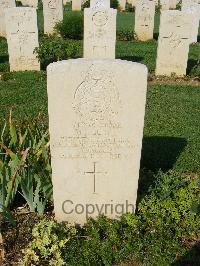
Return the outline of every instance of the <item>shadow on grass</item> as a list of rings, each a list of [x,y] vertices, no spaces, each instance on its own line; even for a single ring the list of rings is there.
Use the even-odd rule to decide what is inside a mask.
[[[5,56],[0,56],[0,63],[5,63],[9,61],[9,59],[8,55],[3,55]]]
[[[153,39],[156,40],[158,40],[159,34],[160,33],[154,33],[153,35]]]
[[[119,57],[118,59],[130,61],[135,62],[141,62],[144,58],[145,57],[135,56],[121,56],[123,57]]]
[[[200,240],[199,240],[196,245],[195,245],[188,251],[187,251],[185,255],[179,258],[173,263],[172,262],[172,266],[191,266],[199,266],[200,264]]]
[[[193,69],[198,66],[198,59],[189,59],[187,65],[187,74],[191,74],[190,73],[192,70]]]
[[[167,170],[172,169],[174,164],[186,146],[188,142],[183,138],[158,136],[150,137],[145,137],[144,135],[143,142],[141,158],[141,166],[138,191],[137,203],[139,203],[142,199],[147,193],[150,186],[153,185],[154,181],[156,175],[160,169],[164,172],[169,171]]]
[[[172,168],[177,159],[187,144],[187,140],[183,138],[159,136],[147,137],[144,136],[143,141],[141,160],[141,168],[145,168],[153,171],[156,172],[160,169],[163,171],[166,171]]]

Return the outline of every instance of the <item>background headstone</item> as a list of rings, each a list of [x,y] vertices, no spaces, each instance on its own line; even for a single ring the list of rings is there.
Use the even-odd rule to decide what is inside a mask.
[[[82,0],[72,0],[72,11],[80,11],[81,9],[82,4]]]
[[[119,60],[110,60],[74,59],[50,64],[47,69],[48,106],[51,144],[51,160],[53,175],[53,188],[55,216],[58,221],[67,221],[83,224],[86,220],[86,213],[79,210],[65,214],[78,205],[92,204],[95,208],[94,212],[89,215],[95,218],[99,214],[96,205],[100,210],[103,204],[114,204],[113,213],[111,208],[107,208],[106,216],[113,218],[121,214],[114,208],[117,204],[123,205],[126,213],[126,202],[132,205],[131,212],[136,203],[143,130],[147,81],[147,67],[141,64]]]
[[[192,23],[193,25],[191,33],[191,43],[194,43],[198,41],[197,39],[198,39],[199,23],[200,16],[199,15],[198,4],[193,4],[192,6],[188,7],[182,7],[182,11],[188,13],[192,14],[191,15]]]
[[[170,0],[169,3],[169,8],[172,9],[176,9],[177,3],[177,1],[175,0]]]
[[[105,8],[109,9],[110,7],[110,0],[91,0],[90,3],[90,8]]]
[[[127,3],[131,4],[133,8],[134,7],[136,6],[136,4],[137,0],[127,0]]]
[[[40,70],[40,65],[34,53],[34,49],[38,46],[38,39],[37,18],[36,9],[27,7],[16,7],[14,8],[10,8],[5,11],[6,29],[8,48],[10,68],[11,71],[37,70]]]
[[[62,21],[63,19],[63,4],[62,0],[43,0],[43,7],[44,25],[44,33],[47,34],[52,34],[55,32],[54,28],[57,22]]]
[[[126,0],[120,0],[118,1],[119,3],[119,9],[120,11],[124,11],[126,7]]]
[[[6,37],[6,32],[5,17],[5,9],[8,8],[15,7],[15,0],[0,0],[0,36],[5,37]]]
[[[186,74],[187,63],[189,50],[189,45],[191,41],[192,21],[192,16],[191,14],[176,10],[170,11],[163,11],[161,14],[161,19],[159,33],[158,47],[157,54],[156,71],[156,75],[165,75],[170,76],[175,73],[178,76],[182,76]]]
[[[170,0],[160,0],[160,4],[162,12],[164,10],[169,10],[170,6]]]
[[[38,0],[21,0],[21,2],[23,6],[27,6],[37,8],[38,6]]]
[[[70,3],[70,0],[63,0],[63,5],[67,5],[65,4]]]
[[[135,14],[135,30],[136,38],[139,40],[145,41],[148,40],[153,39],[154,22],[155,10],[155,2],[153,1],[146,0],[142,0],[137,2]]]
[[[114,59],[115,57],[116,31],[116,16],[117,12],[116,9],[98,8],[85,8],[84,11],[84,58],[109,58]]]
[[[182,0],[181,10],[184,11],[190,9],[194,11],[195,9],[197,13],[200,20],[200,1],[198,2],[199,1],[189,0]]]

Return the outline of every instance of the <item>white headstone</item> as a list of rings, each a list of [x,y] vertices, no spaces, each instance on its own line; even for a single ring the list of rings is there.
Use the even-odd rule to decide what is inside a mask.
[[[0,0],[0,36],[5,37],[6,37],[6,32],[5,17],[5,9],[8,8],[15,7],[15,0]]]
[[[176,9],[177,4],[177,0],[170,0],[169,3],[169,8],[172,9]]]
[[[189,0],[184,0],[182,1],[181,10],[184,11],[190,9],[194,12],[196,12],[199,19],[200,21],[200,1],[198,2],[199,1]]]
[[[70,3],[70,0],[63,0],[63,5],[67,5],[65,4]]]
[[[191,17],[192,21],[191,21],[193,25],[191,33],[191,43],[193,43],[197,42],[198,37],[199,25],[199,20],[200,16],[199,15],[198,4],[193,4],[193,5],[187,8],[182,8],[182,11],[188,13],[192,14],[191,15]]]
[[[110,0],[91,0],[90,3],[90,8],[105,8],[109,9],[110,7]]]
[[[182,12],[177,10],[171,11],[163,11],[161,15],[161,20],[160,25],[158,45],[157,55],[156,70],[156,75],[163,75],[170,76],[175,73],[178,76],[182,76],[186,74],[187,63],[189,50],[189,45],[191,41],[192,21],[191,14]]]
[[[160,0],[160,4],[162,12],[164,10],[169,10],[170,8],[170,0]]]
[[[108,8],[85,8],[84,11],[84,58],[109,58],[114,59],[115,57],[116,31],[116,16],[117,12],[116,9]]]
[[[63,19],[63,4],[62,0],[43,0],[43,6],[44,24],[44,33],[47,34],[52,34],[55,32],[54,28],[57,22],[62,21]]]
[[[155,2],[153,1],[146,0],[142,0],[137,2],[135,14],[135,33],[138,40],[144,41],[148,40],[153,39],[154,22],[155,10]]]
[[[23,6],[27,6],[37,8],[38,6],[38,0],[21,0],[21,2]]]
[[[83,0],[72,0],[72,11],[81,11],[82,1]]]
[[[127,0],[128,3],[132,5],[132,7],[135,7],[137,2],[137,0]]]
[[[126,7],[126,0],[118,0],[119,5],[119,9],[120,11],[124,11]]]
[[[82,59],[74,59],[50,64],[47,69],[48,104],[51,146],[51,160],[53,175],[53,188],[55,217],[59,221],[67,221],[82,224],[86,221],[86,217],[90,215],[94,218],[100,214],[104,214],[109,217],[115,218],[126,212],[133,212],[136,203],[139,172],[144,120],[147,83],[147,68],[143,65],[131,62],[107,59],[102,60]]]
[[[16,7],[14,8],[10,8],[5,10],[6,29],[8,48],[10,68],[11,71],[37,70],[40,70],[40,65],[34,53],[34,49],[38,46],[38,39],[37,18],[36,9],[27,7]]]

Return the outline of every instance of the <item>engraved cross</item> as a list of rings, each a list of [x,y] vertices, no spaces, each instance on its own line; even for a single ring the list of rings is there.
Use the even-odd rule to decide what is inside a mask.
[[[11,34],[14,35],[18,35],[20,47],[20,52],[22,51],[23,43],[23,42],[29,33],[30,34],[35,34],[35,32],[27,31],[28,32],[22,31],[20,29],[20,24],[18,21],[18,28],[16,32],[12,32]]]
[[[93,176],[93,193],[96,193],[96,175],[99,174],[105,174],[108,172],[100,172],[96,171],[96,166],[97,162],[93,162],[93,171],[84,172],[84,174],[92,174]]]
[[[164,36],[161,38],[165,39],[169,39],[169,41],[170,45],[174,48],[177,48],[182,42],[182,40],[188,40],[188,38],[186,37],[182,37],[177,34],[176,35],[173,31],[169,36]]]

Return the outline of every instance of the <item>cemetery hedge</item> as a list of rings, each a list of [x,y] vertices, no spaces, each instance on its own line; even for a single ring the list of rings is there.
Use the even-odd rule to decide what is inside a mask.
[[[83,14],[79,12],[67,12],[64,16],[63,21],[57,23],[56,27],[55,27],[57,31],[63,38],[68,39],[80,40],[83,39],[83,23],[84,25],[83,18]]]
[[[8,55],[6,42],[5,38],[0,38],[0,146],[0,173],[6,185],[0,189],[4,194],[0,193],[1,200],[7,208],[3,208],[4,217],[0,222],[2,234],[7,241],[5,245],[7,254],[7,266],[13,260],[19,261],[22,256],[22,249],[26,250],[20,264],[25,265],[115,265],[125,261],[129,265],[199,265],[200,257],[199,243],[200,235],[200,184],[199,180],[200,166],[200,131],[198,122],[200,115],[200,100],[199,85],[200,71],[199,60],[200,48],[199,44],[191,45],[188,66],[188,76],[184,79],[155,79],[154,75],[156,55],[159,19],[159,11],[156,15],[155,22],[154,40],[146,42],[134,41],[132,29],[133,13],[118,13],[117,22],[118,39],[116,48],[117,58],[138,62],[146,64],[150,72],[147,99],[141,166],[136,215],[125,215],[119,220],[110,220],[104,217],[99,217],[98,221],[89,220],[83,228],[58,224],[53,220],[52,209],[52,191],[49,144],[46,81],[46,71],[9,72]],[[76,13],[75,20],[79,17],[79,34],[73,35],[72,27],[67,28],[69,19],[75,16],[69,10],[64,24],[56,26],[62,37],[44,37],[42,12],[40,7],[38,13],[38,18],[40,38],[40,46],[36,51],[44,70],[49,63],[57,60],[82,57],[82,13]],[[8,209],[14,210],[25,203],[27,209],[44,215],[28,214],[13,215]],[[15,177],[9,180],[10,175]]]

